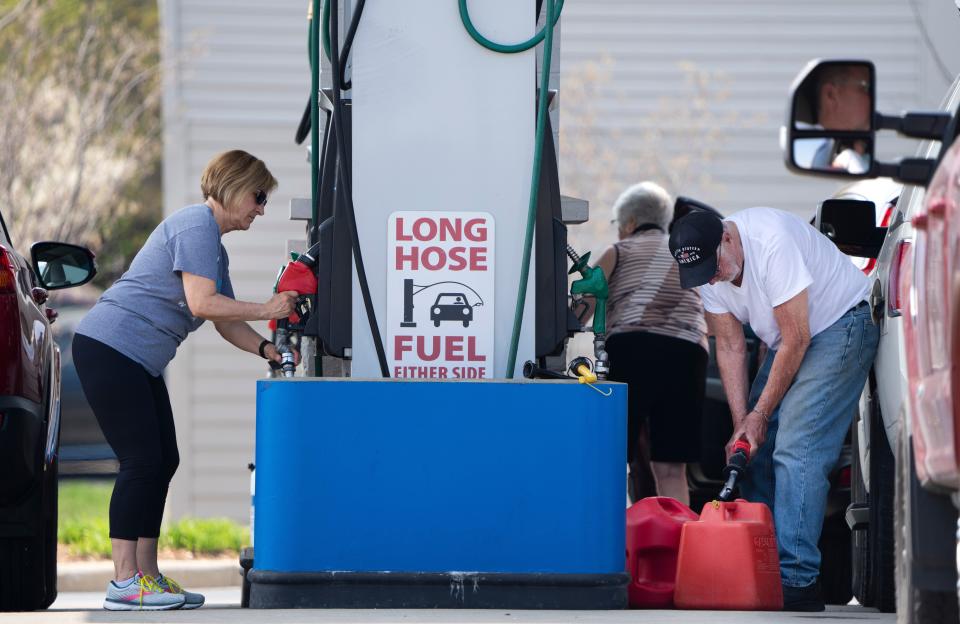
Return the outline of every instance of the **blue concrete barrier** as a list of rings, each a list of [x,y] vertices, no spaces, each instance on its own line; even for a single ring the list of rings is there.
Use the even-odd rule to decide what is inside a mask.
[[[518,601],[498,598],[489,605],[482,600],[438,601],[433,598],[416,599],[412,588],[407,600],[378,600],[380,581],[408,583],[412,578],[445,587],[454,575],[467,573],[494,585],[554,586],[567,584],[603,586],[599,602],[584,608],[619,608],[619,582],[624,583],[626,385],[601,384],[610,397],[571,381],[424,381],[337,379],[259,380],[257,398],[255,558],[251,578],[251,606],[510,606]],[[343,573],[354,574],[367,599],[335,600],[309,598],[316,584],[329,585],[331,577],[345,583]],[[564,607],[547,599],[543,605]],[[472,593],[482,594],[482,583]]]

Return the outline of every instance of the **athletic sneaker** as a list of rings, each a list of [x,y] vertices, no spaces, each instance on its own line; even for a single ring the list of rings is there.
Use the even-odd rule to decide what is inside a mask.
[[[198,608],[203,605],[205,601],[205,597],[201,594],[184,590],[181,585],[174,580],[161,574],[156,580],[157,584],[170,594],[177,595],[181,595],[186,599],[181,609],[193,609]]]
[[[119,584],[114,581],[110,581],[107,587],[106,598],[103,604],[103,609],[120,611],[137,610],[170,610],[182,608],[186,600],[183,595],[166,592],[152,577],[138,573],[135,577]]]

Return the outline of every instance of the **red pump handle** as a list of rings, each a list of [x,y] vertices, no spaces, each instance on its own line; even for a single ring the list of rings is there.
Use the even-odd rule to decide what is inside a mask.
[[[289,262],[280,277],[276,288],[276,292],[295,291],[301,294],[311,294],[316,293],[318,285],[317,279],[310,268],[299,262]]]
[[[748,441],[744,439],[739,439],[735,444],[733,448],[733,453],[736,453],[738,451],[743,451],[745,455],[750,456],[751,445]]]
[[[276,288],[276,292],[295,291],[301,295],[317,293],[318,281],[312,270],[303,263],[295,261],[287,264],[278,281]],[[295,311],[287,319],[292,323],[298,323],[300,318]],[[270,328],[273,332],[275,329],[275,323]]]

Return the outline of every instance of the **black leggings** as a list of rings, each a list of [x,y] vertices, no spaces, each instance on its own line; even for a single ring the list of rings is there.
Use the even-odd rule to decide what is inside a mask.
[[[81,334],[75,334],[72,346],[73,360],[85,395],[109,444],[119,460],[119,469],[110,504],[110,537],[129,540],[158,537],[169,483],[179,464],[179,458],[172,412],[164,378],[151,376],[140,364],[101,342]]]

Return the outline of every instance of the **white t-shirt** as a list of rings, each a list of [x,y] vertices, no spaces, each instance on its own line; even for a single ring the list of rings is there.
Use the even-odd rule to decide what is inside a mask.
[[[809,327],[811,338],[829,327],[851,308],[867,298],[870,287],[869,279],[827,238],[802,219],[783,211],[770,208],[751,208],[732,215],[725,220],[736,224],[743,245],[744,259],[743,278],[739,288],[729,281],[698,287],[705,310],[711,313],[732,313],[740,322],[749,324],[755,333],[772,349],[779,349],[782,335],[772,310],[808,288]]]

